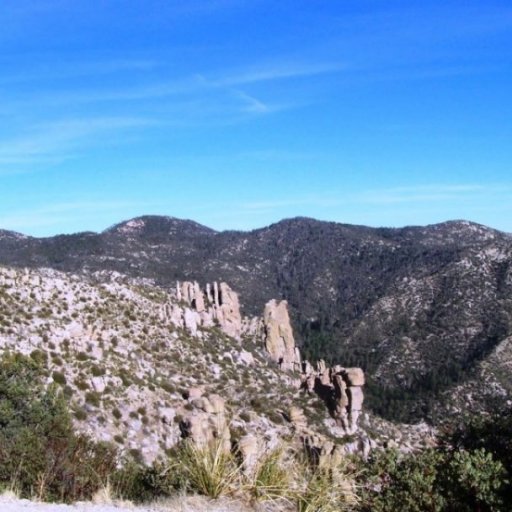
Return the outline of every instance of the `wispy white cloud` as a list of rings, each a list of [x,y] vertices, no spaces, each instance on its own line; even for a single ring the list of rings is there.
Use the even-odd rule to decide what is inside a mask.
[[[216,91],[232,92],[240,98],[245,104],[242,109],[249,113],[268,113],[285,108],[291,108],[292,103],[272,108],[250,94],[236,86],[241,86],[259,82],[296,78],[335,72],[341,70],[343,66],[332,63],[322,64],[291,64],[284,61],[269,67],[251,68],[247,70],[239,70],[236,74],[221,73],[219,77],[211,78],[199,73],[188,77],[177,77],[166,80],[133,87],[128,86],[120,88],[109,89],[55,90],[51,92],[38,91],[37,98],[29,97],[25,99],[21,96],[12,102],[17,106],[28,105],[35,101],[38,105],[57,106],[71,104],[126,102],[145,100],[156,100],[180,96],[202,98]]]
[[[25,110],[36,107],[37,109],[52,108],[90,104],[100,108],[102,104],[117,105],[122,108],[134,102],[147,101],[146,106],[154,102],[170,101],[178,105],[191,100],[219,104],[219,95],[229,94],[238,99],[238,112],[247,115],[261,115],[301,106],[303,102],[294,101],[292,95],[288,95],[287,101],[263,101],[252,92],[248,92],[242,87],[257,83],[299,78],[338,72],[344,68],[341,64],[333,62],[318,63],[312,62],[291,62],[284,59],[269,65],[251,66],[233,71],[221,71],[217,74],[211,73],[205,74],[198,73],[189,76],[175,77],[133,86],[129,86],[130,78],[125,86],[113,88],[89,88],[85,87],[70,89],[65,86],[59,89],[53,82],[50,90],[45,91],[44,86],[39,89],[36,96],[32,93],[17,92],[12,98],[4,97],[3,105],[10,105],[10,111]],[[150,61],[127,60],[107,62],[88,63],[62,70],[63,76],[59,77],[59,71],[52,71],[52,80],[70,76],[90,73],[99,75],[103,73],[120,71],[163,64]],[[21,79],[21,77],[3,77],[0,81]]]
[[[245,111],[249,113],[260,114],[266,114],[270,112],[272,108],[255,97],[248,94],[242,91],[234,91],[237,97],[246,105],[241,108]]]
[[[206,85],[203,79],[197,75],[187,78],[180,78],[132,87],[128,86],[117,88],[89,89],[85,88],[74,90],[52,88],[51,92],[38,91],[37,98],[30,96],[25,98],[21,96],[12,102],[19,105],[35,103],[40,106],[56,106],[99,103],[128,102],[143,100],[157,100],[163,98],[183,95],[188,96],[195,95],[206,89]]]
[[[106,134],[150,126],[155,124],[154,120],[144,118],[124,117],[97,117],[93,118],[68,119],[51,122],[36,126],[30,131],[18,137],[6,140],[0,140],[0,164],[4,165],[13,164],[30,164],[35,162],[48,163],[65,160],[71,157],[75,151],[92,140],[98,144],[98,137]]]
[[[227,74],[212,80],[213,84],[219,86],[230,86],[245,85],[254,83],[287,79],[298,78],[338,72],[345,68],[341,63],[332,62],[322,63],[292,63],[284,61],[276,64],[263,67],[257,67],[236,71],[231,74]]]

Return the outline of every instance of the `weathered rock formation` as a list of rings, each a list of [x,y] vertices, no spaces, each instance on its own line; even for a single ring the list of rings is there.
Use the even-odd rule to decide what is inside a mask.
[[[270,358],[278,364],[282,370],[301,371],[301,359],[299,350],[296,346],[288,311],[287,301],[271,300],[266,304],[262,318],[256,317],[252,318],[242,317],[238,296],[225,282],[208,284],[203,288],[196,282],[177,282],[174,297],[178,300],[178,305],[168,304],[164,306],[162,316],[168,318],[173,324],[186,328],[194,337],[200,333],[197,329],[217,326],[228,335],[238,340],[245,335],[254,337],[256,341],[261,340]]]
[[[344,368],[338,365],[332,368],[327,368],[324,361],[320,359],[315,372],[309,363],[304,363],[304,372],[302,377],[303,387],[310,392],[316,392],[325,402],[337,424],[348,434],[356,433],[358,419],[361,412],[364,395],[362,389],[365,383],[364,371],[359,368]]]
[[[307,451],[310,459],[320,467],[336,471],[342,466],[341,463],[345,456],[351,454],[359,454],[366,458],[368,457],[371,451],[377,445],[368,436],[364,435],[358,437],[352,441],[344,444],[337,444],[324,436],[315,432],[309,431],[302,436],[301,440],[303,445]]]
[[[99,272],[89,276],[65,274],[49,269],[5,269],[0,266],[0,351],[17,351],[27,355],[47,355],[48,384],[63,385],[63,380],[72,392],[74,410],[82,412],[75,419],[76,429],[101,441],[116,442],[121,438],[123,452],[137,450],[145,462],[150,464],[186,437],[200,447],[217,440],[226,451],[231,445],[229,425],[233,427],[246,470],[251,471],[264,455],[279,448],[283,439],[298,441],[318,434],[317,427],[327,426],[334,436],[342,437],[345,431],[337,427],[334,420],[319,416],[313,400],[294,401],[301,382],[301,372],[280,372],[299,368],[300,358],[294,339],[286,302],[269,301],[262,317],[242,318],[237,296],[225,283],[201,286],[193,282],[181,283],[170,293],[143,279],[133,280],[115,272]],[[313,392],[322,385],[328,392],[330,410],[340,423],[355,424],[362,399],[361,387],[365,376],[357,369],[328,368],[321,362],[316,369],[305,361],[304,385]],[[333,452],[330,447],[317,440],[312,444],[324,454]],[[240,338],[238,343],[228,336],[219,335],[219,330]],[[223,399],[229,400],[229,419]],[[288,424],[281,421],[283,417],[290,419]],[[88,400],[88,393],[98,400]]]
[[[189,406],[189,410],[181,422],[180,427],[183,437],[188,438],[198,447],[204,447],[215,440],[220,443],[223,450],[227,452],[231,450],[231,437],[225,407],[225,401],[219,395],[213,394],[209,396],[202,396],[200,390],[194,388],[189,394],[188,402]]]
[[[243,469],[246,474],[249,475],[253,474],[263,451],[262,443],[260,439],[253,434],[246,434],[238,441],[238,448],[242,457],[243,465]]]
[[[329,369],[323,360],[318,362],[315,369],[306,361],[302,364],[299,350],[296,346],[286,301],[271,300],[266,304],[262,318],[247,319],[241,317],[238,295],[225,283],[207,285],[203,289],[195,282],[177,283],[176,299],[187,304],[182,313],[184,327],[195,335],[199,326],[208,327],[217,325],[227,334],[240,340],[242,335],[249,334],[262,341],[269,356],[283,371],[302,371],[301,385],[310,392],[316,392],[325,402],[336,423],[347,435],[356,432],[358,419],[362,409],[364,374],[360,368],[344,368],[338,365]],[[292,422],[299,431],[305,427],[305,417],[300,417],[300,409],[294,408],[291,412]],[[250,357],[244,363],[248,365],[254,364],[254,358]],[[192,430],[200,428],[192,426]]]
[[[228,335],[237,339],[240,339],[243,329],[238,296],[226,283],[208,283],[203,290],[197,282],[178,282],[176,286],[175,295],[178,301],[185,302],[188,307],[185,309],[184,318],[185,327],[193,334],[196,334],[198,326],[209,327],[217,325]],[[244,324],[249,324],[248,320]]]
[[[266,349],[271,358],[278,363],[283,370],[300,370],[301,364],[300,352],[296,346],[291,325],[286,301],[281,301],[271,300],[266,304],[263,317],[264,335],[264,340]]]
[[[303,410],[296,406],[292,406],[289,411],[288,415],[291,422],[297,431],[305,430],[307,427],[307,420]]]

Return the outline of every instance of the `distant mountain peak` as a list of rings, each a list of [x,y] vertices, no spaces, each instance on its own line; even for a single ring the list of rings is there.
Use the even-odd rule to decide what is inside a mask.
[[[133,218],[114,225],[104,231],[104,233],[114,233],[134,236],[147,234],[148,235],[164,235],[168,234],[173,235],[179,233],[187,232],[191,234],[202,234],[215,233],[215,230],[191,220],[177,218],[169,216],[147,215]]]
[[[0,240],[12,239],[13,240],[21,240],[29,238],[27,235],[13,231],[4,230],[0,229]]]
[[[129,234],[133,234],[138,233],[144,230],[147,226],[147,219],[143,217],[138,217],[117,224],[104,231],[107,232],[113,232]]]

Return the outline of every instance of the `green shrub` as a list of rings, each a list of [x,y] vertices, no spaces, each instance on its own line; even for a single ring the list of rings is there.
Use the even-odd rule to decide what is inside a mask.
[[[330,470],[317,467],[310,469],[303,474],[303,478],[305,478],[305,485],[298,492],[296,498],[297,508],[298,512],[339,512],[353,510],[358,502],[358,498],[355,492],[354,483],[352,477],[338,475]],[[394,509],[386,509],[387,511],[396,510],[404,511],[403,507]]]
[[[54,382],[58,384],[65,385],[67,381],[65,376],[62,372],[56,371],[55,370],[52,374],[52,378]]]
[[[501,462],[494,460],[491,454],[483,449],[479,449],[471,451],[462,450],[454,452],[447,464],[440,468],[449,503],[452,510],[471,512],[475,510],[503,510],[504,502],[501,495],[505,484],[509,483],[506,478],[506,472]]]
[[[74,380],[74,384],[78,387],[77,388],[83,391],[87,390],[90,387],[88,382],[81,376],[79,376]]]
[[[507,484],[507,474],[501,462],[494,460],[491,454],[482,449],[470,451],[460,450],[427,449],[420,453],[401,455],[395,451],[378,454],[366,468],[364,487],[366,487],[364,510],[375,512],[385,512],[391,510],[400,510],[406,512],[420,512],[427,511],[440,512],[507,511],[502,495]]]
[[[165,391],[169,393],[176,393],[177,391],[176,387],[173,383],[166,381],[160,383],[160,387]]]
[[[90,358],[89,357],[85,352],[81,351],[76,354],[76,359],[79,361],[86,361]]]
[[[115,496],[119,496],[134,502],[148,502],[153,500],[157,497],[162,497],[169,496],[175,489],[169,489],[168,484],[168,476],[162,466],[158,464],[148,467],[130,459],[124,461],[121,467],[111,475],[110,482]]]
[[[442,454],[435,450],[427,450],[419,454],[409,455],[402,457],[399,452],[392,450],[382,453],[377,453],[364,474],[366,487],[369,493],[365,495],[366,501],[365,511],[385,512],[391,510],[400,510],[405,512],[442,511],[446,505],[446,499],[439,490],[437,482],[437,469],[442,460]],[[378,493],[373,493],[373,489],[380,489]]]
[[[87,414],[85,410],[81,408],[77,408],[74,412],[74,415],[77,420],[82,421],[86,420],[87,418]]]
[[[74,434],[68,408],[62,396],[53,388],[45,389],[42,382],[43,369],[34,359],[18,354],[5,353],[0,360],[0,485],[16,487],[25,498],[36,495],[39,499],[72,501],[90,498],[108,478],[116,466],[116,453],[110,445],[93,442],[84,436]]]
[[[90,404],[94,406],[99,407],[100,405],[101,396],[98,392],[94,391],[90,392],[85,393],[85,401]]]
[[[96,365],[93,365],[91,368],[91,374],[96,377],[105,375],[105,369]]]
[[[47,356],[46,352],[44,352],[38,349],[35,349],[35,350],[31,352],[30,357],[40,365],[41,365],[45,364],[47,360]]]

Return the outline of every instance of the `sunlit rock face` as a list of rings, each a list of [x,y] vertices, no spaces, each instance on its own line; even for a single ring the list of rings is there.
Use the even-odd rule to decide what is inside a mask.
[[[207,327],[211,327],[216,325],[220,327],[222,331],[233,338],[240,339],[243,329],[242,318],[238,296],[226,283],[207,283],[205,287],[201,288],[197,282],[178,282],[176,286],[175,294],[178,301],[184,301],[189,307],[187,327],[195,333],[198,325]]]
[[[288,306],[286,301],[281,301],[271,300],[265,306],[263,318],[265,347],[271,358],[279,364],[283,370],[300,370],[300,354],[296,346],[288,311]]]

